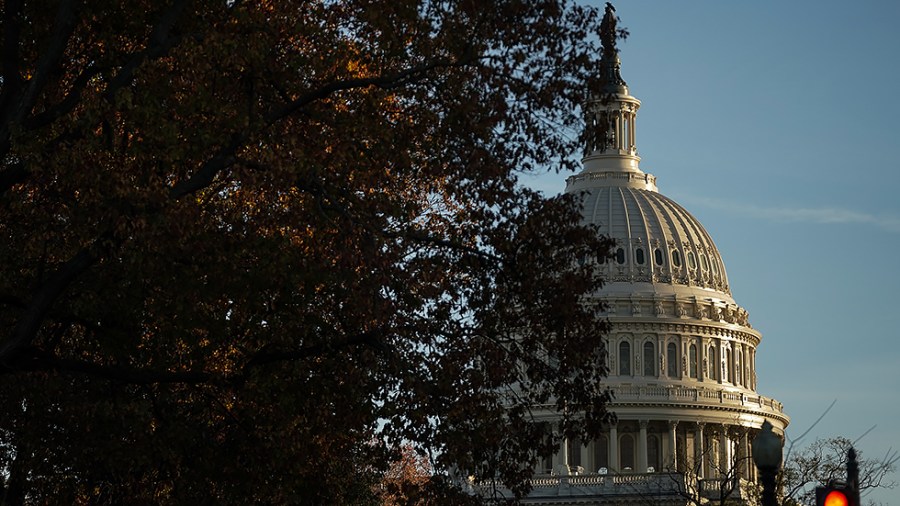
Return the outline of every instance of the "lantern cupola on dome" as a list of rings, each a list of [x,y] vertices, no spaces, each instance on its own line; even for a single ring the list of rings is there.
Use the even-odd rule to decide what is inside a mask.
[[[640,158],[637,153],[635,120],[641,102],[630,94],[626,83],[621,76],[621,62],[616,45],[617,30],[614,9],[609,5],[601,25],[602,58],[600,64],[599,89],[591,91],[591,95],[585,106],[585,149],[582,161],[586,178],[574,181],[573,191],[585,186],[582,181],[593,178],[604,179],[617,186],[625,186],[652,190],[656,189],[654,177],[641,171],[639,167]]]

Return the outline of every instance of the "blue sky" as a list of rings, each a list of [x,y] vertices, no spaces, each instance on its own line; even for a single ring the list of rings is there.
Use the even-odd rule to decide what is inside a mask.
[[[758,392],[782,401],[792,420],[787,436],[797,438],[837,399],[836,405],[804,440],[840,435],[855,439],[876,425],[857,445],[867,457],[882,457],[889,448],[900,449],[900,138],[900,28],[900,2],[797,0],[789,2],[682,1],[618,0],[616,10],[632,36],[619,44],[623,75],[633,95],[641,100],[636,137],[642,169],[657,176],[660,192],[682,204],[704,224],[722,254],[736,301],[750,312],[750,323],[764,335],[757,356]],[[549,193],[563,190],[565,175],[549,173],[530,182]],[[900,504],[900,487],[867,496],[887,504]]]

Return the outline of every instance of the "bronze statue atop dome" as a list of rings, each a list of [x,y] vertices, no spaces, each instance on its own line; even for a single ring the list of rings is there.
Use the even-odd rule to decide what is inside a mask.
[[[616,38],[627,36],[627,32],[617,28],[618,17],[615,14],[615,9],[612,4],[607,2],[604,16],[601,22],[600,29],[600,35],[602,50],[601,56],[600,83],[605,92],[620,92],[619,88],[627,85],[620,75],[618,52],[616,46]]]
[[[607,1],[604,16],[601,22],[600,35],[604,58],[613,58],[617,53],[616,43],[617,33],[617,23],[618,19],[615,13],[615,7]]]

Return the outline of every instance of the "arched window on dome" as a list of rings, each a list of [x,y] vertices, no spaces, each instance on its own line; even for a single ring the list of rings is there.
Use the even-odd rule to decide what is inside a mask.
[[[600,438],[594,441],[594,457],[593,464],[591,468],[591,472],[596,472],[601,468],[609,468],[609,459],[608,440],[607,436],[601,436]]]
[[[640,265],[644,265],[645,261],[644,249],[640,248],[636,248],[638,249],[635,249],[635,260],[636,264]]]
[[[718,378],[717,370],[717,366],[718,362],[716,358],[716,352],[715,348],[712,344],[710,347],[709,345],[707,360],[708,364],[707,373],[707,378],[715,380]]]
[[[540,474],[550,474],[553,470],[553,456],[551,455],[542,458],[538,466]],[[549,442],[551,436],[546,434],[545,438],[545,442]]]
[[[716,259],[715,256],[711,257],[712,270],[715,275],[719,275],[719,267],[717,259]]]
[[[580,438],[573,438],[567,440],[567,444],[568,464],[571,466],[582,466],[582,444]]]
[[[660,460],[661,462],[660,447],[660,440],[658,436],[654,434],[649,434],[647,440],[647,461],[648,467],[652,467],[657,472],[661,471]]]
[[[698,376],[698,349],[696,344],[691,344],[689,348],[689,377],[696,379]]]
[[[676,468],[672,470],[683,470],[685,465],[688,463],[687,454],[687,441],[686,436],[677,433],[676,438],[676,457],[675,461]]]
[[[695,257],[693,252],[689,251],[687,254],[687,258],[688,266],[691,269],[696,269],[697,265],[696,264]]]
[[[703,271],[707,271],[709,268],[707,258],[705,254],[701,254],[700,256],[700,260],[701,266]]]
[[[617,248],[615,256],[616,262],[621,265],[626,263],[626,259],[625,252],[623,248]]]
[[[672,254],[672,262],[675,267],[681,267],[681,257],[679,251],[673,249]]]
[[[631,434],[624,434],[620,436],[620,442],[619,447],[620,453],[619,457],[620,465],[620,470],[625,471],[633,470],[635,465],[635,448],[634,439]]]
[[[648,341],[643,344],[643,376],[656,376],[655,371],[656,370],[655,363],[655,347],[653,343]]]
[[[619,345],[619,355],[618,359],[619,365],[619,376],[631,376],[630,355],[630,344],[626,341],[622,341]]]
[[[655,264],[658,266],[663,266],[664,264],[664,256],[661,250],[662,249],[656,248],[654,251],[654,256]]]
[[[677,347],[675,343],[670,342],[667,346],[667,376],[670,378],[676,378],[678,375],[678,370]]]

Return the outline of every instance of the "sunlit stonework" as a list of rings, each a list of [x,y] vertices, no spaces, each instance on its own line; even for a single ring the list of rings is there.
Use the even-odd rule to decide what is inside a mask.
[[[748,322],[748,313],[733,300],[724,263],[710,235],[689,212],[657,191],[656,178],[640,169],[636,145],[636,115],[641,102],[631,95],[619,72],[620,62],[613,38],[615,19],[608,8],[604,23],[603,86],[586,105],[588,134],[582,172],[567,179],[566,192],[583,195],[584,219],[617,241],[614,256],[600,267],[607,284],[590,303],[600,307],[603,300],[613,329],[608,337],[609,384],[616,396],[609,408],[619,419],[599,441],[568,441],[553,458],[540,464],[527,502],[561,504],[719,504],[724,495],[736,504],[748,503],[757,475],[750,456],[750,443],[766,419],[780,435],[789,422],[780,403],[756,392],[756,351],[762,337]],[[542,416],[551,421],[555,415],[547,410]]]

